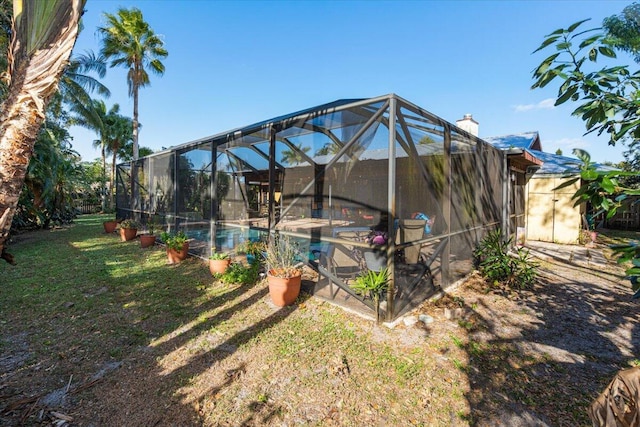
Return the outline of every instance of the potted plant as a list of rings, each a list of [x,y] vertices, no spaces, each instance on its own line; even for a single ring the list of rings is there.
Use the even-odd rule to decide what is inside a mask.
[[[386,247],[388,240],[388,233],[384,231],[373,230],[366,238],[366,242],[371,245],[371,249],[363,251],[365,262],[369,270],[378,272],[387,267]]]
[[[147,228],[147,234],[141,234],[140,237],[141,248],[145,248],[153,246],[155,243],[156,237],[154,233],[157,227],[154,220],[148,221],[146,226]]]
[[[209,258],[209,268],[212,275],[224,274],[231,262],[228,253],[220,252],[215,252],[215,248],[212,248],[212,252]]]
[[[597,224],[596,219],[596,215],[600,212],[592,212],[592,213],[583,217],[585,222],[586,228],[586,233],[589,239],[587,243],[587,247],[595,247],[597,239],[598,233],[596,230]]]
[[[168,261],[169,264],[179,263],[188,257],[189,242],[187,236],[182,230],[174,234],[164,231],[160,237],[166,246]]]
[[[376,314],[376,321],[379,322],[380,318],[379,308],[380,304],[380,298],[387,289],[388,281],[388,272],[386,268],[384,268],[378,271],[368,270],[367,272],[363,273],[356,278],[354,284],[350,287],[357,293],[366,297],[370,297],[374,301]]]
[[[137,235],[137,231],[139,226],[135,220],[131,219],[124,219],[120,224],[120,234],[122,242],[127,241],[134,239]]]
[[[114,232],[116,229],[118,224],[118,220],[109,220],[103,222],[103,226],[105,233],[109,234]]]
[[[297,298],[300,292],[302,271],[300,268],[300,264],[297,260],[297,252],[294,244],[288,236],[276,234],[266,248],[266,267],[269,292],[272,300],[275,305],[281,307],[293,304]]]
[[[247,261],[251,264],[257,261],[259,262],[265,258],[265,254],[267,249],[267,244],[263,241],[256,241],[246,240],[245,244],[243,249],[247,256]]]

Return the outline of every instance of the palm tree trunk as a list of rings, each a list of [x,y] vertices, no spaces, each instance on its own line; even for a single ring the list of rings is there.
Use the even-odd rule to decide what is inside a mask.
[[[14,15],[13,35],[9,55],[10,62],[9,73],[11,79],[8,96],[3,105],[0,114],[0,252],[2,258],[11,263],[15,263],[13,256],[8,253],[5,247],[24,181],[28,164],[33,152],[34,144],[43,121],[46,106],[54,92],[73,48],[78,32],[78,23],[84,4],[84,0],[62,0],[55,2],[25,2],[18,4],[24,7]],[[45,14],[38,13],[49,7],[53,7]]]
[[[139,90],[138,86],[134,84],[133,93],[133,154],[133,159],[134,161],[138,159],[139,155],[138,135],[139,131],[138,112],[138,104]]]
[[[106,155],[105,144],[103,140],[101,143],[102,171],[102,196],[101,205],[102,203],[101,209],[103,213],[107,210],[107,192],[106,169]]]
[[[114,199],[115,189],[115,180],[116,158],[116,153],[115,150],[113,154],[112,161],[110,179],[110,190],[111,188],[109,200],[110,210],[113,210],[115,203]]]

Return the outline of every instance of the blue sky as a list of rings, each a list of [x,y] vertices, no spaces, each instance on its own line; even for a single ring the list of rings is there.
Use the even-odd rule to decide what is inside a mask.
[[[587,149],[595,161],[621,161],[623,146],[609,147],[605,137],[586,135],[583,121],[571,116],[572,104],[552,108],[557,86],[531,91],[531,71],[545,58],[545,53],[532,54],[548,33],[582,19],[591,18],[593,26],[599,26],[604,17],[620,13],[629,1],[263,1],[194,1],[148,0],[134,1],[88,0],[83,18],[85,27],[73,51],[100,50],[100,41],[94,29],[105,23],[103,12],[115,13],[119,7],[138,7],[154,31],[162,36],[170,56],[163,61],[167,70],[163,76],[151,75],[151,85],[140,90],[139,112],[142,126],[139,144],[157,150],[338,99],[373,97],[392,92],[453,123],[469,112],[480,123],[479,136],[483,137],[539,130],[544,151],[570,154],[573,148]],[[122,113],[132,116],[133,102],[128,96],[125,69],[109,69],[103,81],[113,93],[106,101],[108,107],[118,102]],[[99,152],[91,147],[96,135],[81,128],[72,128],[73,146],[86,161],[99,157]]]

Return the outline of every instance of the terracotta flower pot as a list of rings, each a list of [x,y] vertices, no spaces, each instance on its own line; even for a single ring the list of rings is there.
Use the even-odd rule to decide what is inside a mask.
[[[188,255],[188,251],[189,247],[188,242],[183,244],[181,252],[173,249],[167,248],[167,255],[169,264],[175,264],[180,262],[186,259]]]
[[[209,268],[212,275],[219,274],[224,274],[229,265],[230,265],[231,261],[230,259],[221,259],[216,260],[212,259],[209,259]]]
[[[137,228],[120,228],[120,233],[121,239],[123,242],[135,239],[137,235]]]
[[[281,278],[273,276],[269,273],[267,276],[270,296],[275,306],[282,307],[293,304],[299,295],[301,286],[301,274],[293,277],[285,278]]]
[[[141,248],[146,248],[154,245],[155,244],[156,236],[154,235],[147,234],[144,234],[140,235],[140,240]]]
[[[103,224],[104,229],[105,233],[109,234],[114,232],[118,224],[118,222],[114,220],[110,220],[112,221],[104,221]]]

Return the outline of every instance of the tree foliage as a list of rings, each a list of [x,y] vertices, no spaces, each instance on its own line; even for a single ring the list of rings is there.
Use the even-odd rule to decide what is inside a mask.
[[[67,64],[78,34],[78,24],[84,5],[84,0],[15,1],[10,47],[8,57],[8,70],[6,74],[8,86],[7,96],[0,111],[0,249],[2,258],[10,262],[14,262],[13,256],[8,253],[5,246],[24,182],[29,161],[42,124],[45,119],[46,107],[57,89],[59,80]]]
[[[103,37],[103,44],[101,52],[110,62],[110,67],[124,67],[127,71],[127,81],[129,89],[129,94],[133,99],[133,159],[137,159],[139,154],[138,149],[138,97],[139,89],[150,84],[148,70],[158,75],[164,75],[165,68],[161,60],[167,57],[168,53],[161,38],[155,34],[149,25],[144,19],[141,11],[136,8],[126,9],[121,7],[115,15],[106,13],[104,15],[107,21],[107,26],[98,28],[98,33]]]
[[[615,171],[607,172],[597,171],[587,152],[580,150],[573,151],[583,162],[579,176],[567,181],[561,188],[581,180],[582,184],[573,197],[576,205],[588,202],[595,213],[606,212],[609,219],[613,216],[625,198],[632,195],[640,195],[640,190],[624,186],[636,183],[638,178],[638,142],[640,138],[640,71],[631,71],[628,65],[608,64],[617,59],[616,50],[627,52],[638,62],[640,49],[640,6],[634,3],[624,9],[622,14],[604,19],[603,28],[583,29],[584,20],[557,30],[546,36],[539,48],[535,52],[553,50],[533,72],[534,83],[532,88],[542,88],[555,81],[560,82],[555,105],[560,105],[568,101],[577,102],[578,106],[572,114],[581,118],[585,123],[588,133],[607,134],[610,146],[622,141],[629,142],[629,149],[625,155],[629,171]],[[638,282],[640,275],[640,246],[637,241],[614,247],[619,262],[632,261],[633,267],[627,270],[637,297],[640,293]],[[599,67],[595,64],[603,58],[607,65]]]
[[[614,15],[604,19],[603,23],[603,27],[606,31],[608,38],[608,42],[615,48],[626,52],[632,55],[636,63],[640,63],[640,4],[634,3],[625,7],[620,15]]]
[[[555,105],[561,105],[570,100],[579,104],[572,114],[581,118],[585,123],[588,133],[595,132],[599,135],[606,134],[609,138],[609,144],[614,145],[625,137],[640,138],[640,100],[638,90],[640,86],[640,74],[629,70],[628,65],[606,65],[597,69],[596,63],[600,57],[612,59],[617,57],[612,39],[599,29],[582,29],[583,24],[589,20],[583,20],[549,34],[535,52],[553,50],[552,54],[545,58],[533,72],[534,83],[531,88],[543,88],[552,82],[560,81]]]

